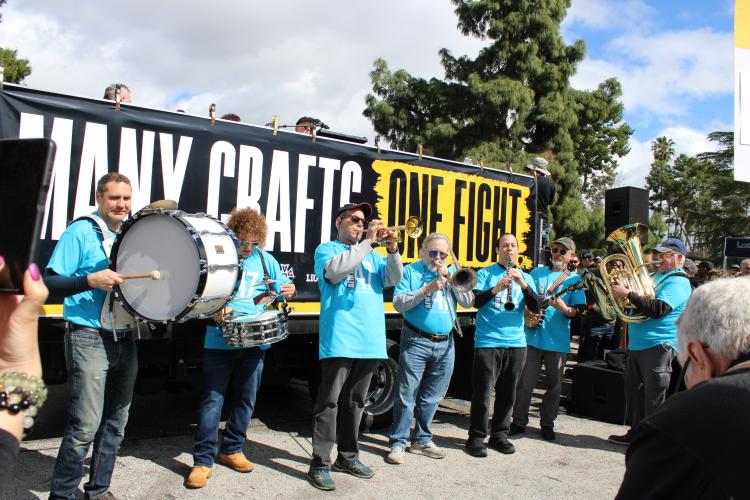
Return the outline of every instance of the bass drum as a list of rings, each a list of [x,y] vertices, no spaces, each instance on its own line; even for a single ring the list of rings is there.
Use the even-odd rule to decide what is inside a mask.
[[[179,322],[211,316],[230,300],[239,286],[241,274],[239,245],[234,233],[219,221],[205,214],[190,214],[178,210],[144,209],[123,224],[121,233],[116,240],[111,253],[110,268],[122,275],[135,275],[159,271],[159,279],[129,279],[114,287],[115,298],[137,319],[152,322]]]

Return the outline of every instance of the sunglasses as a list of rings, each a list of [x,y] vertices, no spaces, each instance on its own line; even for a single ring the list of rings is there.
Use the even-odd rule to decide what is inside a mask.
[[[257,247],[259,244],[259,242],[257,241],[251,241],[243,240],[239,242],[240,247],[249,246]]]
[[[352,215],[352,216],[348,218],[353,222],[351,223],[357,224],[361,222],[364,225],[366,225],[367,221],[366,219],[355,215]],[[341,219],[344,220],[344,218]]]
[[[557,247],[553,247],[550,252],[554,254],[558,253],[562,256],[566,255],[567,254],[569,250],[567,248],[563,248],[561,249]]]
[[[438,258],[438,257],[442,260],[443,260],[447,259],[448,255],[447,253],[441,252],[436,250],[432,250],[428,252],[428,255],[432,258]]]

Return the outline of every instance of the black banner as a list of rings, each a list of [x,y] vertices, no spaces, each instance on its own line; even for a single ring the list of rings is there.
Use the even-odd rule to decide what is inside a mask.
[[[52,185],[43,222],[38,264],[45,265],[58,238],[72,219],[95,210],[94,192],[96,180],[108,171],[119,171],[131,179],[133,190],[132,207],[133,213],[158,198],[178,200],[180,210],[191,213],[204,213],[224,219],[235,206],[259,208],[268,222],[267,250],[272,252],[299,290],[297,312],[314,312],[319,298],[313,267],[314,250],[320,243],[335,238],[334,216],[337,208],[353,200],[373,203],[377,216],[389,226],[402,225],[410,215],[423,219],[424,235],[437,231],[448,234],[462,266],[481,267],[496,261],[495,242],[500,235],[512,231],[518,238],[522,255],[519,265],[530,269],[533,258],[533,201],[529,200],[532,177],[411,154],[355,144],[281,130],[275,134],[272,128],[205,118],[123,104],[119,110],[109,101],[67,96],[6,84],[0,95],[0,138],[52,137],[57,146]],[[418,260],[418,242],[408,238],[400,245],[405,262]]]

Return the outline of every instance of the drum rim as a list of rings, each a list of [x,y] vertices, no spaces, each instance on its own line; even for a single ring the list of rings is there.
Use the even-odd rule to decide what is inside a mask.
[[[210,218],[226,230],[235,246],[238,260],[238,264],[236,280],[230,296],[235,295],[241,283],[242,271],[242,261],[239,243],[234,232],[230,229],[220,220],[208,214],[202,213],[193,214],[179,210],[150,209],[142,209],[124,222],[110,252],[109,268],[117,273],[117,256],[124,236],[137,220],[154,215],[166,215],[176,220],[188,229],[193,240],[196,244],[200,261],[208,262],[205,246],[196,228],[181,217],[186,216],[197,216]],[[205,290],[208,276],[208,271],[205,267],[201,267],[199,274],[197,286],[192,299],[179,314],[170,319],[154,319],[138,313],[124,297],[119,284],[113,287],[113,293],[125,310],[135,318],[154,323],[165,323],[178,322],[188,314]]]

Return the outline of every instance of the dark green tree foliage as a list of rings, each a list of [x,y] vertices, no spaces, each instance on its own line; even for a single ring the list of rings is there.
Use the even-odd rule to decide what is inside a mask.
[[[618,101],[621,89],[615,80],[607,80],[594,92],[574,91],[568,83],[585,51],[582,40],[567,46],[558,32],[571,0],[453,0],[459,28],[463,34],[489,40],[474,60],[466,56],[454,57],[447,48],[439,51],[445,71],[445,80],[416,78],[403,69],[392,72],[384,59],[376,60],[371,76],[374,95],[367,95],[364,115],[371,120],[376,130],[398,149],[413,151],[421,144],[438,156],[458,160],[468,157],[483,158],[485,166],[510,167],[517,172],[537,154],[550,159],[550,168],[557,185],[557,198],[551,209],[556,233],[576,238],[590,231],[594,211],[585,212],[581,194],[599,193],[610,180],[616,164],[615,156],[627,154],[627,138],[632,132],[628,126],[621,124],[622,106]],[[581,174],[586,180],[585,185],[579,181]]]
[[[654,161],[647,179],[647,186],[651,191],[651,207],[664,214],[669,234],[682,238],[687,242],[696,256],[718,260],[722,257],[723,241],[725,236],[745,236],[750,234],[750,184],[733,181],[733,134],[729,132],[715,132],[708,135],[710,140],[718,143],[720,147],[718,151],[699,154],[695,157],[680,155],[670,164],[674,151],[674,142],[664,137],[657,138],[653,145]]]
[[[29,59],[17,58],[17,49],[0,48],[0,66],[4,66],[4,81],[12,83],[20,83],[31,73],[32,69],[29,63]],[[0,0],[0,8],[6,3],[6,0]],[[2,14],[0,14],[0,23],[2,20]]]

